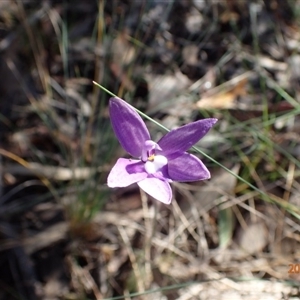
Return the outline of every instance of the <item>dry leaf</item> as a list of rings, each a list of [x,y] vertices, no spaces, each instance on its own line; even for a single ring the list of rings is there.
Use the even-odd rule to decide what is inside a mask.
[[[169,75],[168,74],[164,75],[146,74],[145,77],[149,85],[150,97],[149,102],[151,108],[159,105],[160,104],[172,99],[177,95],[181,93],[186,90],[186,89],[191,83],[187,76],[183,74],[179,71],[177,71],[173,74]]]
[[[241,227],[237,235],[237,243],[243,252],[247,255],[251,255],[258,252],[262,251],[265,246],[267,245],[268,241],[267,234],[267,230],[265,225],[263,221],[260,221],[256,222],[250,222],[245,230]]]
[[[196,103],[197,108],[214,109],[227,109],[236,107],[235,103],[234,103],[237,98],[241,96],[246,95],[246,85],[248,81],[250,73],[248,72],[241,75],[209,91],[207,97],[204,97]]]

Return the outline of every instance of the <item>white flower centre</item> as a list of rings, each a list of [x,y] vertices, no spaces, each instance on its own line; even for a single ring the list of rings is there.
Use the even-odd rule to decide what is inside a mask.
[[[165,156],[161,155],[154,155],[156,156],[152,157],[154,159],[148,160],[145,164],[145,169],[148,174],[152,174],[155,173],[160,170],[163,166],[167,165],[168,161],[168,160]]]

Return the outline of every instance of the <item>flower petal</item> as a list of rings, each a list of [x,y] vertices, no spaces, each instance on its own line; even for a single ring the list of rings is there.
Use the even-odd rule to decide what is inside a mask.
[[[146,140],[143,146],[141,158],[143,162],[146,162],[148,159],[148,157],[153,155],[154,153],[155,155],[155,150],[159,150],[162,151],[162,150],[157,143],[156,143],[151,140]]]
[[[145,169],[148,174],[152,174],[157,172],[161,170],[163,167],[167,165],[168,161],[168,160],[165,156],[159,155],[155,155],[153,161],[149,161],[149,159],[145,164]]]
[[[159,179],[154,177],[149,177],[139,182],[138,183],[139,187],[142,189],[148,194],[159,201],[166,204],[170,204],[171,203],[172,195],[172,191],[170,186],[168,182]]]
[[[217,121],[217,119],[212,118],[209,118],[193,122],[178,128],[171,131],[161,138],[158,144],[163,150],[163,152],[167,157],[175,153],[180,153],[184,152],[189,149],[203,137]]]
[[[187,182],[208,179],[210,178],[210,173],[206,167],[201,160],[192,154],[184,153],[184,154],[168,162],[168,173],[171,179],[175,181]]]
[[[110,99],[109,104],[109,109],[112,126],[117,137],[119,141],[122,146],[128,153],[134,157],[141,157],[142,149],[146,140],[150,140],[150,135],[146,126],[142,119],[134,109],[122,99],[114,97]]]
[[[116,163],[112,169],[108,176],[107,182],[108,186],[112,188],[117,187],[124,187],[129,186],[129,185],[144,179],[148,176],[144,169],[144,164],[138,160],[136,160],[120,158]]]

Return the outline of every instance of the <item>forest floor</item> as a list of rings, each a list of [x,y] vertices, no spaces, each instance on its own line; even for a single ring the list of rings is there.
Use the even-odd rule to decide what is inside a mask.
[[[0,300],[143,299],[191,300],[226,299],[300,299],[300,117],[300,0],[155,1],[72,1],[0,1],[0,263]],[[106,183],[108,173],[118,158],[126,156],[112,130],[107,107],[109,95],[94,84],[93,80],[145,113],[151,118],[170,129],[207,117],[219,118],[218,122],[196,146],[200,157],[211,172],[211,179],[203,182],[172,184],[173,198],[171,205],[159,203],[133,185],[126,188],[109,189]],[[145,120],[153,138],[156,142],[165,132],[154,122]]]

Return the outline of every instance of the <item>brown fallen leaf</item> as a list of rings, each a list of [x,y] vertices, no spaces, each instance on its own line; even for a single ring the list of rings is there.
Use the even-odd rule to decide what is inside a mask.
[[[253,222],[249,220],[249,224],[248,224],[247,228],[243,229],[244,228],[239,228],[239,230],[237,234],[237,239],[236,241],[239,246],[246,256],[262,251],[265,246],[267,245],[268,241],[268,235],[266,226],[264,222],[262,221]]]
[[[206,96],[205,96],[196,103],[196,107],[203,109],[227,109],[236,107],[235,100],[241,96],[246,95],[246,86],[248,82],[249,77],[251,73],[247,72],[234,78],[231,80],[209,91]]]
[[[111,49],[112,49],[111,55],[111,59],[110,68],[115,77],[121,82],[123,87],[130,91],[134,91],[134,85],[131,79],[126,71],[126,66],[133,62],[136,57],[137,53],[136,49],[133,45],[129,40],[130,38],[128,34],[128,30],[126,28],[121,32],[119,33],[112,43]]]

